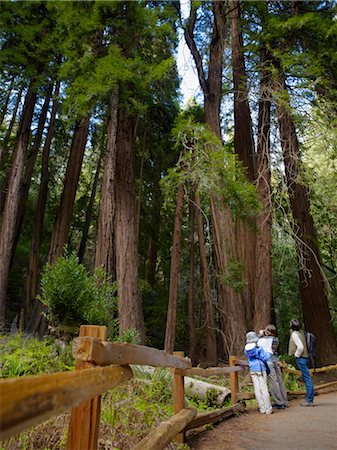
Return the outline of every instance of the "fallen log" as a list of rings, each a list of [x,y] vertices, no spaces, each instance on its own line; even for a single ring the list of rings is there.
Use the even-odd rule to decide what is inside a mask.
[[[309,369],[310,374],[313,375],[317,373],[320,373],[332,370],[337,370],[337,364],[334,365],[333,365],[317,368],[313,369]],[[296,369],[293,369],[289,368],[287,364],[283,362],[279,362],[279,365],[283,371],[300,376],[302,375],[300,371]]]
[[[245,405],[242,403],[237,403],[228,407],[222,408],[218,410],[206,413],[199,414],[185,427],[184,432],[188,430],[200,427],[207,424],[211,424],[219,422],[225,419],[245,410]]]
[[[230,396],[231,392],[228,388],[213,384],[209,383],[196,379],[188,377],[184,377],[184,381],[185,395],[190,398],[196,397],[203,401],[208,401],[212,396],[212,401],[217,405],[221,407],[225,403],[226,399]]]
[[[187,424],[195,417],[197,413],[196,408],[184,408],[177,414],[176,414],[169,419],[161,423],[157,429],[152,432],[136,445],[132,450],[160,450],[166,447],[174,438],[177,434],[184,430]]]

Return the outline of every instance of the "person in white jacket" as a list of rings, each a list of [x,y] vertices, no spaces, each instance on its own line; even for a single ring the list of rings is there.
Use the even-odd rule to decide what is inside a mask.
[[[301,403],[301,405],[306,407],[314,405],[314,386],[310,374],[308,366],[309,362],[309,354],[304,333],[301,328],[301,324],[299,320],[293,319],[290,323],[290,329],[291,333],[289,343],[289,352],[288,352],[290,356],[294,355],[296,359],[296,364],[302,374],[302,378],[306,386],[306,399],[304,403]]]

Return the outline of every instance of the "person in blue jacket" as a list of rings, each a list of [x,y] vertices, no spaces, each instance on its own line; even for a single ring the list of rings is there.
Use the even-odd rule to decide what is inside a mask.
[[[253,331],[249,331],[246,335],[246,344],[244,350],[244,352],[247,357],[249,365],[250,374],[253,382],[255,397],[257,401],[260,413],[263,413],[268,415],[272,413],[272,406],[270,400],[270,396],[267,384],[266,362],[272,357],[272,354],[268,352],[261,347],[257,347],[258,335]]]

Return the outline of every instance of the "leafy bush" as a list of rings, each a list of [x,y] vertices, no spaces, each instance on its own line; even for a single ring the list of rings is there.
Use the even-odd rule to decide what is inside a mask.
[[[62,342],[58,342],[49,337],[42,341],[35,338],[25,336],[21,334],[6,336],[0,336],[0,375],[2,378],[28,375],[32,375],[40,373],[49,373],[74,369],[74,362],[71,351],[71,346]]]
[[[54,265],[46,265],[41,277],[42,293],[40,300],[48,307],[48,319],[54,324],[85,324],[106,325],[109,327],[110,337],[116,335],[118,326],[117,319],[117,299],[115,295],[116,290],[116,286],[106,274],[102,268],[97,268],[92,276],[82,263],[80,264],[77,257],[73,254],[65,256],[62,256],[58,258]]]

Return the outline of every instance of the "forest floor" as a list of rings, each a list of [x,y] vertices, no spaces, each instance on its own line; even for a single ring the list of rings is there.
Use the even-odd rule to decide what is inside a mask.
[[[256,408],[247,408],[246,412],[237,417],[229,419],[217,425],[211,430],[190,434],[187,438],[187,442],[192,450],[270,450],[287,450],[291,449],[302,450],[324,450],[337,449],[337,391],[329,392],[315,396],[315,407],[301,407],[300,403],[304,401],[304,397],[289,401],[289,408],[284,410],[276,410],[272,415],[268,416],[259,413]]]

